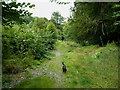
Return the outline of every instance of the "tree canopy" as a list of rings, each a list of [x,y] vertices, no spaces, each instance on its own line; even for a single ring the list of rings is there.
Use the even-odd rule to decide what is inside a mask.
[[[1,23],[5,26],[6,25],[12,26],[13,23],[23,23],[24,21],[22,17],[25,16],[29,16],[33,14],[31,13],[27,10],[24,9],[27,7],[31,8],[35,7],[35,5],[30,3],[26,3],[22,2],[24,3],[11,2],[7,3],[8,2],[2,2],[2,22],[4,23]]]
[[[89,3],[85,2],[77,2],[76,1],[75,6],[73,9],[73,14],[72,19],[69,19],[69,24],[67,23],[69,30],[68,30],[66,26],[66,32],[71,35],[67,35],[70,36],[69,39],[71,36],[71,39],[75,40],[75,41],[84,45],[87,44],[87,45],[92,44],[100,44],[98,45],[103,46],[110,42],[115,41],[119,41],[119,38],[120,32],[118,28],[119,28],[119,12],[118,7],[119,9],[119,3],[113,3],[107,2],[109,3],[101,2],[93,2]]]

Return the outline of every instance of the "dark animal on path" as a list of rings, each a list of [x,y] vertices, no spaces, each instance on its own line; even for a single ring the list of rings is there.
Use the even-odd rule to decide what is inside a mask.
[[[63,66],[62,67],[63,72],[65,72],[66,74],[67,69],[65,64],[63,63],[65,62],[62,62]]]

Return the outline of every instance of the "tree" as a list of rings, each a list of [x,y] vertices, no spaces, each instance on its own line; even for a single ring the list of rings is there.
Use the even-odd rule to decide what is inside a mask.
[[[48,20],[45,18],[40,18],[36,17],[33,24],[33,29],[37,28],[40,30],[43,29],[45,29],[47,25]],[[37,30],[38,29],[36,29],[36,30]]]
[[[52,2],[56,2],[58,4],[65,4],[63,5],[68,4],[71,2],[62,2],[58,0],[49,0]]]
[[[29,16],[33,13],[28,12],[28,10],[23,9],[27,7],[32,8],[36,6],[34,4],[26,3],[20,3],[12,2],[8,3],[6,2],[2,2],[2,22],[4,23],[1,23],[5,26],[6,25],[12,26],[13,23],[22,23],[24,21],[22,17],[23,16]]]
[[[61,15],[59,12],[53,12],[51,17],[51,21],[54,23],[58,30],[59,39],[64,39],[63,32],[62,27],[63,29],[64,23],[65,18],[62,16]]]
[[[112,30],[110,34],[112,34],[109,36],[113,36],[110,38],[114,38],[115,41],[117,41],[117,45],[119,45],[120,47],[120,29],[119,31],[120,25],[120,1],[119,3],[115,3],[112,8],[114,9],[113,16],[112,14],[113,21],[113,25],[114,29]]]
[[[86,42],[90,44],[99,44],[100,46],[104,46],[108,43],[109,43],[113,41],[118,41],[119,36],[120,36],[118,32],[119,32],[118,28],[119,24],[115,28],[113,25],[114,21],[119,21],[117,16],[116,19],[112,18],[114,10],[112,7],[115,3],[107,2],[109,3],[100,2],[96,2],[88,3],[84,2],[80,3],[81,2],[75,2],[74,5],[75,3],[73,10],[73,19],[71,19],[71,23],[68,25],[70,25],[69,30],[71,31],[69,31],[71,35],[70,34],[71,39],[75,40],[75,41],[84,45],[85,45]],[[116,12],[118,13],[120,11]],[[118,15],[120,14],[118,14],[116,14]]]
[[[61,25],[64,23],[64,19],[66,19],[62,16],[61,15],[59,12],[53,12],[51,17],[51,21],[55,24],[58,29],[61,29],[60,26]]]
[[[25,16],[21,18],[23,19],[23,20],[26,24],[30,24],[29,23],[34,21],[34,17],[30,16]]]
[[[48,32],[49,31],[51,34],[53,35],[51,35],[53,39],[57,39],[57,33],[58,35],[57,30],[57,29],[53,23],[51,22],[49,22],[46,28]]]

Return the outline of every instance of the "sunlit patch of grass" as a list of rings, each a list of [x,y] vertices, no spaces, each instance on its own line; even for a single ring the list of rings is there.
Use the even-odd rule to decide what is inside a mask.
[[[40,76],[42,77],[38,77],[33,79],[28,79],[24,80],[19,84],[14,87],[16,88],[52,88],[54,86],[55,80],[53,79],[48,78],[50,77]]]
[[[59,47],[62,52],[62,59],[66,64],[68,70],[66,76],[65,74],[66,80],[67,81],[65,81],[68,87],[73,88],[73,87],[78,88],[78,87],[83,88],[90,88],[92,87],[97,88],[101,87],[105,88],[110,87],[110,88],[115,87],[119,87],[117,86],[118,84],[118,49],[115,45],[108,45],[105,47],[99,47],[96,45],[87,46],[83,47],[77,47],[77,48],[65,43],[62,42],[58,44],[61,46]],[[69,51],[70,48],[70,53]],[[62,43],[62,47],[61,45]]]
[[[57,74],[61,82],[55,82],[58,80],[53,77],[55,76],[51,76],[51,80],[50,78],[43,75],[43,76],[32,79],[25,80],[16,86],[17,87],[28,88],[26,87],[33,88],[58,88],[56,87],[63,88],[114,88],[118,87],[118,49],[114,44],[108,45],[105,47],[99,47],[96,45],[87,46],[83,47],[76,45],[73,43],[62,41],[58,41],[55,46],[58,51],[59,49],[61,54],[59,57],[53,56],[51,60],[44,60],[40,66],[41,67],[45,66],[43,67],[50,69],[48,70],[52,72]],[[62,61],[64,61],[66,66],[67,66],[67,71],[66,73],[62,73]],[[55,53],[57,51],[55,50],[51,53]],[[44,71],[44,68],[43,69]]]

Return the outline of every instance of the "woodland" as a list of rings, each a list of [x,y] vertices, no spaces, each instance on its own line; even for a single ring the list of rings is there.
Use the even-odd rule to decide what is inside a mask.
[[[118,64],[120,41],[120,2],[74,2],[74,7],[70,8],[72,15],[66,19],[58,12],[53,12],[50,20],[44,17],[31,17],[32,13],[25,9],[26,7],[33,8],[36,6],[31,3],[23,3],[11,2],[7,3],[2,1],[2,16],[0,16],[2,19],[2,24],[0,27],[2,27],[2,88],[118,88]],[[65,74],[62,70],[62,62],[65,62],[67,70]],[[51,3],[54,2],[65,5],[70,3],[61,2],[53,1],[55,0],[51,0]]]

